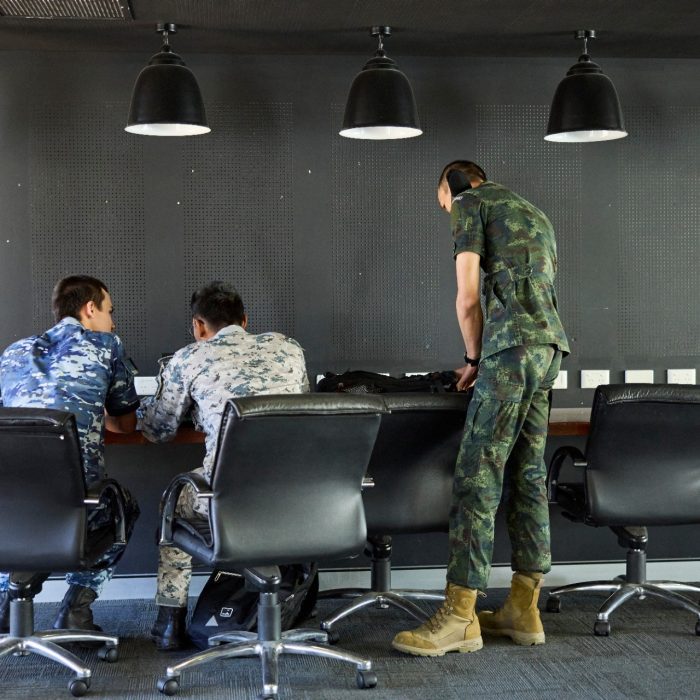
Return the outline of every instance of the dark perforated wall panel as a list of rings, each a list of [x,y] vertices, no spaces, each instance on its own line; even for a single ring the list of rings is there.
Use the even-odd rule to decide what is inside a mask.
[[[332,264],[334,275],[332,325],[332,342],[337,358],[347,360],[401,358],[405,361],[436,358],[438,354],[439,306],[439,257],[442,252],[434,226],[436,175],[439,170],[437,151],[438,138],[423,107],[420,111],[424,133],[421,137],[397,141],[373,142],[335,137],[345,106],[335,104],[331,110]]]
[[[274,331],[294,335],[294,237],[292,207],[292,146],[293,108],[289,102],[245,104],[238,102],[234,107],[227,105],[208,105],[207,110],[212,132],[204,137],[189,139],[183,152],[182,165],[184,220],[185,288],[188,293],[216,278],[234,284],[242,295],[250,320],[250,329],[255,332]]]
[[[618,342],[621,352],[628,355],[665,357],[697,354],[700,347],[700,312],[698,304],[698,283],[700,276],[700,108],[676,108],[656,109],[644,107],[633,107],[626,110],[626,125],[630,135],[618,152],[618,174],[620,194],[617,247],[621,265],[617,288],[619,303]]]
[[[97,277],[107,285],[115,301],[115,320],[118,331],[130,353],[144,355],[146,327],[145,310],[144,217],[142,161],[142,141],[130,138],[122,129],[128,104],[85,104],[55,103],[37,108],[33,113],[30,143],[31,191],[30,198],[33,323],[37,331],[54,324],[50,303],[52,289],[58,279],[68,274],[87,274]]]
[[[543,105],[477,105],[476,160],[485,170],[489,177],[513,189],[544,211],[551,221],[556,232],[559,266],[556,286],[562,318],[568,335],[575,338],[579,335],[580,293],[577,286],[580,274],[582,237],[582,183],[581,146],[577,144],[558,144],[545,141],[543,135],[550,107]]]

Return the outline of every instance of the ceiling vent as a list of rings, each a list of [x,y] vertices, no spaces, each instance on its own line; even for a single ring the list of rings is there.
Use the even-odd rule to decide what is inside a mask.
[[[92,20],[119,20],[134,19],[128,0],[0,0],[0,15],[28,19],[69,19]]]

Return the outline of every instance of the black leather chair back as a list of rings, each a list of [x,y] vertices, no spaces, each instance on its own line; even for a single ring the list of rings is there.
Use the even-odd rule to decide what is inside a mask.
[[[349,556],[361,552],[366,539],[366,525],[360,488],[375,440],[384,406],[380,398],[349,395],[304,394],[248,397],[229,401],[223,417],[212,480],[213,496],[210,509],[213,543],[213,559],[219,567],[277,564]]]
[[[368,471],[377,486],[363,493],[369,535],[434,532],[447,531],[454,472],[471,392],[442,394],[417,393],[385,394],[381,395],[390,413],[383,416]]]
[[[585,484],[590,517],[601,525],[664,525],[700,523],[700,386],[628,384],[601,386],[596,391],[586,452],[587,467]]]
[[[73,415],[63,411],[43,409],[0,407],[0,571],[69,571],[81,565],[85,542],[86,530],[85,485],[81,453]]]

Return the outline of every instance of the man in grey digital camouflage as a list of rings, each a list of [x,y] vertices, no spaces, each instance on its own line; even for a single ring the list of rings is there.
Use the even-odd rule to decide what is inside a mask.
[[[104,450],[104,427],[113,432],[132,432],[135,428],[138,402],[133,379],[120,339],[114,333],[112,300],[106,286],[94,277],[76,275],[60,279],[53,291],[52,304],[57,324],[40,335],[19,340],[8,347],[0,358],[0,401],[4,406],[46,408],[68,411],[75,416],[87,486],[105,477]],[[96,630],[90,606],[112,576],[116,565],[123,554],[126,545],[116,544],[91,569],[66,575],[69,586],[54,627]],[[116,516],[109,503],[102,503],[88,513],[88,533],[111,524]],[[9,574],[0,572],[0,632],[7,632],[9,625]],[[122,487],[125,503],[125,525],[128,540],[138,514],[138,505]],[[40,473],[27,473],[28,480],[40,478]],[[46,577],[37,575],[36,591]]]
[[[296,341],[278,333],[270,332],[257,335],[246,332],[247,318],[241,298],[234,289],[218,281],[194,292],[191,302],[193,333],[196,341],[175,353],[162,372],[159,388],[155,396],[145,400],[139,411],[139,428],[148,439],[158,442],[169,440],[175,435],[179,426],[190,412],[196,427],[206,433],[206,455],[199,471],[210,482],[218,433],[227,399],[255,394],[303,393],[310,391],[302,349]],[[185,626],[191,571],[191,557],[175,547],[161,547],[159,553],[157,602],[158,616],[150,634],[159,650],[181,649],[187,642]],[[195,498],[192,490],[185,488],[178,502],[177,512],[185,517],[208,516],[208,500]]]
[[[551,223],[539,209],[503,186],[487,180],[482,168],[468,161],[453,161],[442,170],[438,186],[439,206],[450,213],[457,275],[457,315],[466,350],[458,388],[474,387],[456,466],[450,520],[450,553],[447,572],[446,601],[432,618],[415,630],[401,632],[393,639],[393,647],[410,654],[438,657],[450,651],[471,652],[482,648],[482,633],[509,637],[519,645],[544,644],[545,638],[537,606],[543,576],[551,567],[548,502],[546,491],[546,470],[543,458],[548,426],[549,393],[558,374],[562,356],[570,350],[558,314],[553,284],[557,268],[556,245]],[[510,594],[500,611],[475,613],[476,596],[487,587],[492,557],[495,513],[503,496],[512,551],[513,575]],[[480,268],[484,271],[485,316],[482,310],[480,294]]]

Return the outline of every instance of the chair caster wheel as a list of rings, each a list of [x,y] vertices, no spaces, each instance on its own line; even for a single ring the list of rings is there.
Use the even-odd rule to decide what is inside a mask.
[[[97,655],[99,659],[108,663],[115,663],[118,659],[119,653],[117,647],[105,645],[98,650]]]
[[[377,676],[375,672],[371,671],[358,671],[356,677],[356,683],[358,688],[363,689],[367,689],[374,688],[377,684]]]
[[[163,694],[168,696],[172,696],[176,694],[179,690],[179,680],[176,678],[160,678],[157,683],[157,689]]]
[[[610,635],[610,623],[607,621],[597,620],[594,624],[594,635],[606,637]]]
[[[76,678],[69,681],[68,688],[71,694],[75,697],[81,697],[85,695],[88,691],[90,684],[89,679],[80,678]]]
[[[561,602],[559,597],[553,596],[549,596],[546,602],[546,611],[552,613],[559,613],[561,609]]]
[[[700,636],[700,621],[699,619],[696,623],[695,628],[695,632],[696,636]]]
[[[327,630],[328,640],[328,644],[330,645],[334,645],[338,643],[340,639],[340,637],[339,633],[335,630],[329,630],[328,632]]]

